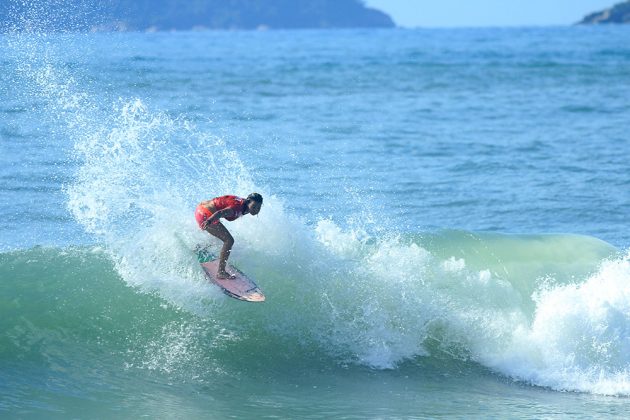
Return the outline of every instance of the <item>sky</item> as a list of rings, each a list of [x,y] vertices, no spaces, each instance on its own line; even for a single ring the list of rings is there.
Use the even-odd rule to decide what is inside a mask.
[[[501,26],[569,25],[575,23],[591,12],[603,10],[624,0],[436,0],[364,0],[366,5],[383,11],[389,14],[398,26],[407,27],[414,27]]]

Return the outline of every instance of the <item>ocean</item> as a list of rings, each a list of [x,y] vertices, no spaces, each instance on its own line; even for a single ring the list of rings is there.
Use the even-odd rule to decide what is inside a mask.
[[[630,410],[630,27],[580,27],[137,33],[46,33],[28,30],[0,35],[0,418],[572,418],[624,417]],[[263,305],[232,300],[206,281],[194,253],[199,245],[216,251],[219,243],[197,227],[193,212],[199,201],[226,194],[246,195],[255,190],[265,196],[261,214],[226,223],[236,241],[230,261],[255,279],[268,298]]]

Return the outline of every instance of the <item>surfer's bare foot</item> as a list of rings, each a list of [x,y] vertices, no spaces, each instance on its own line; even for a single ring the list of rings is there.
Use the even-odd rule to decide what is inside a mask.
[[[219,271],[221,272],[217,272],[217,278],[222,279],[233,279],[237,277],[233,274],[226,271]]]

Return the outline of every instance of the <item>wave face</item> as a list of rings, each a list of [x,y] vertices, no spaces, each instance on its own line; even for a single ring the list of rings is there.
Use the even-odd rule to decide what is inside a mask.
[[[257,278],[270,299],[263,305],[244,305],[234,302],[206,284],[190,250],[180,243],[181,251],[154,255],[152,262],[124,263],[125,258],[136,262],[137,256],[123,255],[113,262],[111,250],[73,248],[64,250],[43,248],[2,254],[2,277],[12,281],[3,282],[3,344],[5,360],[55,366],[74,353],[80,365],[99,357],[103,363],[153,370],[189,379],[193,372],[209,380],[242,367],[248,353],[263,350],[268,365],[284,365],[289,353],[295,362],[328,366],[355,364],[377,369],[401,369],[405,361],[432,358],[438,363],[468,359],[514,379],[560,390],[571,390],[627,396],[629,303],[628,284],[630,269],[629,255],[620,256],[608,245],[593,238],[573,236],[500,236],[451,231],[420,238],[361,239],[357,232],[343,230],[326,220],[292,244],[276,241],[277,249],[264,244],[243,244],[235,260],[239,266]],[[137,264],[154,265],[144,278],[136,275]]]

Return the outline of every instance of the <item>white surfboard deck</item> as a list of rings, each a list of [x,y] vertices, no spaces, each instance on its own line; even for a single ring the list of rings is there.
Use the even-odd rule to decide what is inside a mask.
[[[217,259],[201,263],[201,265],[208,279],[221,288],[223,292],[229,296],[239,300],[251,302],[265,302],[265,296],[256,283],[239,270],[231,266],[227,265],[227,271],[235,275],[235,278],[229,279],[221,279],[216,276],[219,261]]]

